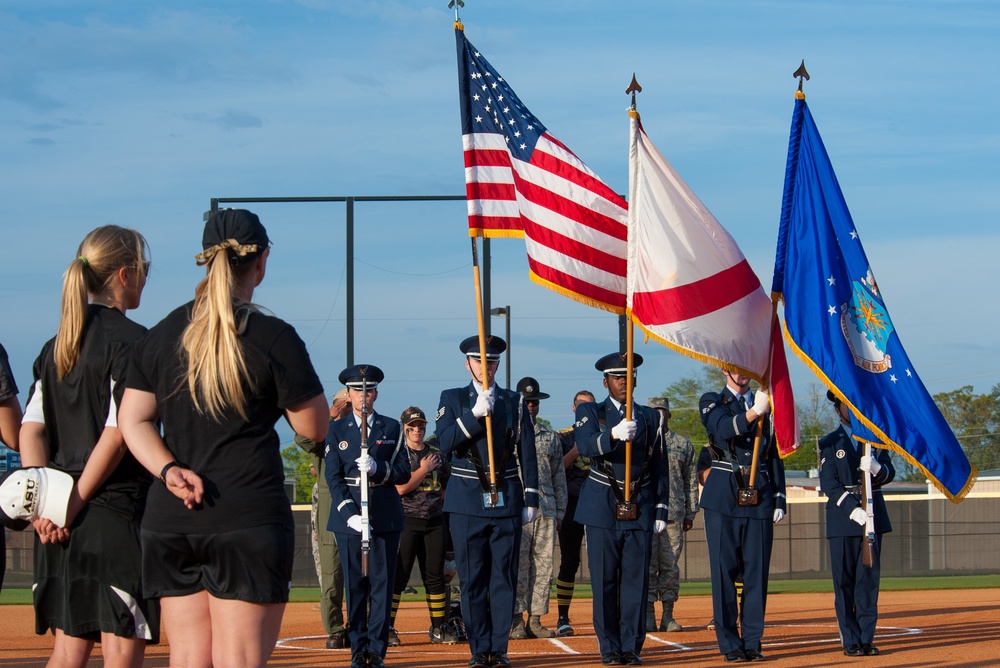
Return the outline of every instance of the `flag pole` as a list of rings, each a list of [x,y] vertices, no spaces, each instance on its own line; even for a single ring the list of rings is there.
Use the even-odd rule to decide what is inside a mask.
[[[770,391],[769,384],[774,345],[774,331],[777,320],[777,308],[778,296],[772,292],[771,300],[772,304],[772,314],[770,322],[769,343],[769,351],[765,373],[761,382],[761,387],[766,391]],[[749,485],[754,488],[758,469],[758,458],[763,425],[763,420],[758,418],[756,427]],[[811,79],[804,64],[803,58],[799,67],[793,74],[793,78],[799,78],[796,96],[804,98],[803,87],[803,81]]]
[[[630,422],[633,418],[632,413],[633,380],[634,368],[633,358],[634,328],[631,315],[627,315],[627,336],[626,389],[625,420]],[[632,452],[632,440],[626,441],[624,488],[624,501],[627,503],[631,501],[631,474]]]
[[[634,325],[631,313],[627,307],[626,318],[627,322],[626,339],[626,395],[625,420],[630,422],[633,418],[632,411],[634,383],[634,366],[633,359],[634,337]],[[632,440],[626,441],[624,488],[624,501],[627,503],[631,501],[631,475],[632,453]],[[638,123],[639,115],[636,108],[636,93],[642,91],[642,87],[638,83],[634,73],[632,79],[625,92],[631,95],[631,104],[627,114]]]
[[[485,327],[483,309],[483,301],[478,256],[478,235],[473,235],[472,240],[472,259],[475,294],[480,357],[482,390],[487,392],[490,388],[486,385],[488,369],[487,361]],[[494,444],[491,412],[487,412],[484,418],[488,449],[489,491],[491,505],[495,508],[498,503],[498,497],[494,459]]]
[[[761,381],[761,390],[770,391],[769,387],[771,368],[771,362],[773,354],[774,344],[774,330],[777,319],[777,302],[776,297],[772,296],[772,313],[770,321],[770,328],[768,340],[768,357],[766,369]],[[749,480],[749,487],[754,488],[758,471],[758,458],[763,426],[763,416],[759,416],[757,420],[754,441],[753,454],[751,464],[751,470]]]

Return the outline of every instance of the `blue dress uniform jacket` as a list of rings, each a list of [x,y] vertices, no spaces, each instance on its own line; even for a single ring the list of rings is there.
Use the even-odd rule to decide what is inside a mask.
[[[739,398],[727,387],[720,393],[706,393],[700,400],[701,419],[709,436],[711,465],[701,497],[701,507],[704,512],[706,537],[709,553],[716,635],[720,651],[724,655],[734,651],[759,650],[763,633],[768,579],[774,528],[773,521],[775,509],[786,510],[784,466],[779,457],[770,427],[770,415],[763,416],[762,432],[755,485],[759,503],[754,506],[739,506],[737,493],[738,485],[732,459],[734,452],[745,486],[749,483],[757,421],[748,423]],[[742,609],[738,608],[735,584],[737,580],[743,581]]]
[[[876,538],[873,548],[873,565],[869,568],[862,564],[862,548],[865,541],[865,527],[850,519],[851,511],[862,506],[861,473],[858,469],[865,446],[850,437],[843,426],[820,440],[821,458],[820,480],[822,490],[828,497],[826,513],[836,611],[841,641],[844,647],[873,642],[877,619],[877,603],[880,580],[880,553],[883,533],[892,531],[881,487],[893,480],[895,472],[888,450],[872,449],[873,455],[882,466],[878,474],[872,477],[874,523]]]
[[[637,491],[631,498],[638,505],[636,520],[617,520],[614,515],[618,501],[606,468],[612,469],[619,490],[624,491],[626,443],[612,438],[611,429],[625,419],[609,396],[601,403],[584,403],[577,406],[574,436],[580,455],[591,458],[590,472],[581,489],[575,519],[586,526],[587,546],[593,589],[594,626],[602,655],[627,652],[640,653],[645,639],[648,572],[654,519],[667,520],[669,496],[668,460],[663,454],[663,436],[659,414],[653,409],[634,405],[632,417],[636,424],[636,434],[632,442],[631,480],[640,479]]]
[[[746,409],[742,408],[737,397],[727,388],[721,394],[707,393],[701,397],[700,405],[702,420],[708,434],[713,455],[711,469],[721,475],[708,475],[701,498],[701,507],[735,517],[750,517],[772,521],[774,509],[786,510],[785,477],[784,466],[777,452],[776,444],[770,431],[770,415],[764,417],[758,462],[758,475],[755,482],[760,502],[757,506],[739,506],[737,502],[737,482],[730,459],[730,444],[734,447],[739,465],[749,469],[752,463],[756,423],[748,424],[745,415]],[[744,483],[749,484],[749,474],[744,474]]]
[[[402,449],[405,445],[400,438],[400,425],[396,420],[374,413],[368,433],[368,454],[375,460],[376,470],[369,475],[369,513],[371,534],[368,577],[362,577],[361,560],[361,534],[347,526],[348,517],[361,514],[360,473],[355,460],[361,456],[361,431],[354,414],[350,414],[331,423],[326,440],[325,455],[326,480],[330,489],[332,504],[328,527],[335,535],[342,564],[347,595],[348,627],[352,656],[362,653],[377,654],[384,658],[387,645],[393,586],[400,533],[403,526],[403,513],[399,495],[395,486],[406,483],[410,477],[409,461]]]
[[[491,417],[494,436],[494,461],[499,466],[506,448],[509,454],[503,471],[497,471],[496,478],[497,490],[503,493],[506,503],[504,508],[485,508],[482,501],[482,487],[473,461],[469,454],[474,450],[488,475],[488,449],[484,419],[476,418],[471,411],[478,395],[476,386],[471,383],[466,387],[446,390],[442,392],[436,417],[435,436],[441,452],[451,465],[451,476],[444,508],[446,512],[485,517],[520,517],[524,506],[539,507],[539,498],[536,456],[534,442],[534,429],[527,410],[522,404],[519,394],[494,385],[495,401]],[[512,439],[520,438],[515,448],[507,438],[508,433]]]
[[[819,441],[821,461],[820,477],[821,488],[828,498],[826,506],[827,536],[863,536],[866,528],[849,519],[851,512],[862,505],[862,497],[859,492],[862,474],[858,467],[864,452],[863,444],[851,438],[842,426]],[[881,487],[894,479],[895,472],[889,452],[883,449],[872,448],[873,455],[882,467],[878,475],[872,476],[874,525],[876,533],[889,533],[892,529]]]
[[[491,416],[497,489],[503,495],[504,507],[485,507],[483,497],[484,493],[474,460],[477,456],[488,478],[488,449],[484,418],[476,418],[471,411],[479,394],[476,385],[472,383],[465,387],[442,391],[436,418],[435,435],[438,447],[452,467],[444,507],[448,513],[458,573],[461,584],[462,611],[472,655],[506,653],[515,602],[523,507],[539,507],[538,477],[533,424],[519,394],[493,385],[495,399]]]

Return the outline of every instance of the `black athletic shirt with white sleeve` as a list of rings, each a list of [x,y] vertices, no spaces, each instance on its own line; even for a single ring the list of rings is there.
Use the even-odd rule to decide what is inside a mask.
[[[124,380],[129,362],[129,349],[146,331],[145,327],[134,322],[117,309],[91,303],[87,308],[80,352],[75,365],[62,379],[58,378],[54,357],[55,338],[50,339],[43,347],[33,366],[34,381],[29,391],[24,422],[43,422],[49,446],[49,466],[70,474],[77,480],[106,426],[117,426],[117,410],[124,392]],[[148,472],[130,454],[126,452],[122,460],[98,492],[98,496],[109,490],[142,496],[152,479]]]
[[[188,389],[180,341],[190,319],[193,301],[164,317],[134,348],[126,386],[154,394],[166,446],[176,460],[200,475],[206,488],[202,505],[190,510],[160,483],[151,487],[142,526],[144,530],[177,533],[209,533],[277,523],[293,526],[292,512],[284,490],[284,472],[279,439],[274,426],[286,410],[324,393],[304,343],[292,327],[282,320],[260,312],[251,314],[241,340],[251,384],[246,393],[248,421],[230,409],[219,419],[197,412]]]

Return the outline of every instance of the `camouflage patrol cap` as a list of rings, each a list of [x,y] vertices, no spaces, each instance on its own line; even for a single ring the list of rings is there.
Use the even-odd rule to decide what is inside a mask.
[[[650,397],[647,402],[648,406],[655,409],[663,409],[668,411],[670,410],[669,401],[668,397],[660,396],[655,397]]]

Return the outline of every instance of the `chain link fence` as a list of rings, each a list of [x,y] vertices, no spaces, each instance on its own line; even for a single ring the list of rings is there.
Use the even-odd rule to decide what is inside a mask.
[[[893,531],[884,538],[881,570],[883,577],[996,574],[1000,569],[1000,493],[972,493],[960,504],[954,504],[939,495],[888,495],[886,499]],[[829,578],[830,561],[825,532],[825,498],[790,498],[787,518],[776,526],[770,574],[772,580]],[[4,588],[31,588],[34,534],[29,531],[17,532],[6,530],[7,567]],[[296,542],[293,587],[318,587],[313,557],[309,506],[295,506]],[[708,555],[700,513],[688,535],[680,565],[682,581],[709,581]],[[577,582],[589,583],[589,573],[585,557]]]

